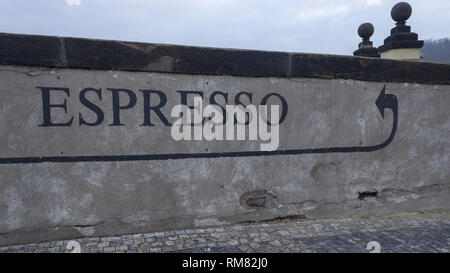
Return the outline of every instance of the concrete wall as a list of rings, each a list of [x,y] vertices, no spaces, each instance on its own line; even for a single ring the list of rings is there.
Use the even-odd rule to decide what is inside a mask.
[[[51,37],[1,34],[0,43],[0,244],[7,244],[86,236],[96,236],[228,224],[292,216],[316,218],[450,208],[450,107],[450,65],[336,56],[197,48]],[[280,146],[275,153],[259,153],[259,141],[173,141],[170,135],[170,128],[152,111],[151,126],[142,126],[145,116],[143,92],[139,90],[159,90],[168,99],[161,111],[170,123],[171,107],[182,102],[183,91],[200,91],[208,104],[213,96],[219,105],[234,104],[237,96],[246,104],[250,102],[247,95],[238,95],[241,91],[251,94],[252,104],[259,105],[266,95],[277,93],[268,100],[269,104],[280,104],[279,96],[287,100],[286,118],[280,126]],[[113,89],[126,89],[136,95],[136,106],[120,111],[121,126],[113,126]],[[99,91],[87,93],[86,98],[99,107],[104,115],[103,121],[95,126],[80,125],[80,115],[86,122],[95,122],[98,116],[80,101],[80,92],[86,88],[94,88]],[[74,117],[70,126],[45,126],[43,93],[50,86],[50,104],[66,104],[66,109],[52,107],[50,112],[52,123],[66,123]],[[153,92],[149,100],[152,106],[158,104],[160,96]],[[120,103],[125,106],[129,100],[125,93],[120,94]]]

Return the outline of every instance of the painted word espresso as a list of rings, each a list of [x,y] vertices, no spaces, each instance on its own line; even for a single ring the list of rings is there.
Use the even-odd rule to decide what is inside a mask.
[[[36,87],[41,91],[42,97],[42,123],[38,126],[43,127],[99,126],[103,125],[112,126],[124,126],[126,125],[120,116],[125,112],[140,107],[142,115],[136,121],[141,126],[154,126],[161,125],[170,127],[174,124],[172,118],[169,114],[174,105],[182,104],[193,109],[192,104],[187,104],[195,97],[199,97],[206,100],[204,91],[176,91],[180,100],[176,102],[172,102],[172,107],[168,106],[168,98],[165,92],[157,90],[138,90],[138,92],[122,88],[110,88],[104,89],[100,88],[88,87],[76,92],[66,87]],[[236,94],[233,101],[228,92],[216,91],[209,95],[209,104],[219,107],[224,117],[226,114],[226,109],[224,105],[234,101],[234,105],[240,105],[244,107],[253,103],[253,94],[246,92],[240,92]],[[269,93],[262,98],[258,105],[278,104],[280,108],[279,119],[277,124],[282,124],[286,118],[288,111],[288,104],[286,98],[277,93]],[[74,113],[78,112],[78,114],[69,114],[68,111],[69,106],[80,103],[83,109],[75,109]],[[105,114],[111,115],[111,122],[105,123]],[[93,112],[88,119],[86,116],[86,111]],[[106,106],[104,102],[106,96],[108,96],[107,100],[110,104]],[[223,125],[227,121],[223,119]],[[79,100],[75,104],[75,100]],[[218,103],[219,99],[222,103]]]

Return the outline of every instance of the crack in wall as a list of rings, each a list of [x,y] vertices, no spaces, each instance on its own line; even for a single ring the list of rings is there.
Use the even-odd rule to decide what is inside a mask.
[[[0,72],[13,72],[25,75],[31,77],[36,77],[41,76],[46,72],[48,72],[52,70],[50,69],[46,69],[34,70],[28,71],[28,72],[11,69],[0,69]]]
[[[67,66],[69,62],[68,61],[66,53],[66,49],[65,40],[64,38],[59,38],[60,44],[60,54],[59,58],[60,60],[60,64],[63,66]]]

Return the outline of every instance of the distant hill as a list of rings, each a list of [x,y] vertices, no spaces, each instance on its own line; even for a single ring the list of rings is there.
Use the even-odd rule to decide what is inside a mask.
[[[450,39],[448,38],[443,38],[445,39],[429,40],[425,40],[424,46],[422,47],[421,52],[424,61],[435,62],[450,63]]]

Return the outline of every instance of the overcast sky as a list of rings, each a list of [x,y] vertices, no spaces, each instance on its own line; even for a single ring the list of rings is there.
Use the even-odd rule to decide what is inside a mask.
[[[159,43],[265,50],[341,54],[352,54],[360,40],[356,32],[360,23],[371,22],[375,27],[375,33],[372,39],[376,46],[380,46],[394,24],[390,16],[391,6],[400,1],[381,0],[190,0],[0,0],[0,32],[65,36]],[[450,0],[409,0],[414,12],[408,23],[421,39],[450,37]]]

